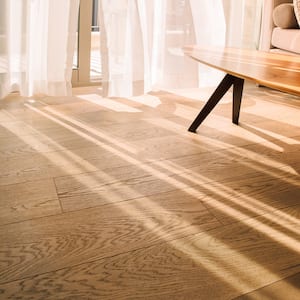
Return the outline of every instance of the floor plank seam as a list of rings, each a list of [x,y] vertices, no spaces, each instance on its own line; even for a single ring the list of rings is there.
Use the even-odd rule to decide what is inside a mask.
[[[64,212],[63,206],[58,194],[58,191],[57,186],[55,180],[55,178],[52,178],[53,185],[54,185],[57,198],[57,200],[58,200],[61,212],[62,215]]]
[[[204,232],[199,232],[197,233],[190,234],[186,235],[183,235],[177,238],[171,239],[164,241],[158,241],[145,246],[137,247],[133,249],[115,254],[105,256],[91,260],[87,260],[80,263],[75,264],[71,264],[67,266],[48,271],[22,277],[23,278],[18,278],[14,280],[4,282],[0,282],[0,287],[5,284],[9,284],[15,282],[22,281],[36,277],[68,269],[88,264],[91,264],[107,260],[113,258],[125,255],[126,254],[132,253],[146,249],[152,248],[161,245],[165,245],[173,242],[178,240],[182,240],[191,237],[198,235],[203,233]],[[217,228],[219,227],[215,227],[215,228],[205,230],[205,232],[208,232]],[[220,226],[224,227],[221,223]]]
[[[275,284],[286,280],[287,279],[294,276],[298,274],[300,274],[299,272],[295,272],[297,273],[288,276],[282,277],[282,278],[269,283],[269,284],[263,286],[256,289],[254,289],[238,296],[238,297],[233,298],[230,300],[235,300],[240,299],[248,295],[250,295],[254,292],[256,292],[268,287],[270,287]],[[299,296],[300,294],[300,289],[299,291]],[[281,299],[284,300],[286,299]]]

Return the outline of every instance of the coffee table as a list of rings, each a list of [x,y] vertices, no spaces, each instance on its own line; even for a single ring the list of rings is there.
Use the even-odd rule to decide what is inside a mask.
[[[256,82],[257,84],[300,96],[300,56],[259,51],[255,50],[232,48],[205,48],[197,46],[187,46],[183,48],[184,54],[199,62],[225,72],[226,74],[224,78],[209,99],[189,128],[189,132],[195,132],[199,126],[209,114],[229,89],[233,86],[233,99],[232,122],[238,124],[244,83],[244,79]]]

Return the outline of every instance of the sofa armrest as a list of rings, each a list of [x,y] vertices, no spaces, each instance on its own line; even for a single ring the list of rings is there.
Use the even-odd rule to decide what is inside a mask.
[[[264,0],[263,3],[262,21],[261,26],[261,30],[259,46],[259,50],[264,51],[269,51],[272,47],[271,43],[273,28],[274,30],[273,15],[273,11],[275,7],[281,4],[286,3],[291,3],[294,1],[292,0]]]

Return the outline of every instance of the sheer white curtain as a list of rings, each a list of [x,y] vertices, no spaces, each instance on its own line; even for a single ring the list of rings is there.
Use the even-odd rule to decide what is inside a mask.
[[[156,87],[195,87],[198,83],[198,64],[183,55],[181,48],[186,44],[215,45],[225,45],[225,22],[222,1],[216,0],[101,0],[99,7],[99,15],[102,41],[101,48],[103,75],[103,90],[105,96],[131,96],[145,93]]]
[[[226,21],[226,45],[233,47],[242,47],[247,48],[258,49],[259,39],[260,35],[261,17],[263,0],[223,0],[224,8],[224,13]]]
[[[20,91],[21,95],[28,96],[40,93],[50,95],[66,95],[71,93],[72,60],[74,52],[78,15],[79,0],[0,0],[0,98],[4,97],[9,93],[13,91]]]
[[[255,43],[259,21],[259,15],[258,11],[260,0],[126,0],[100,0],[99,11],[99,16],[101,23],[101,49],[103,73],[103,95],[108,96],[130,96],[145,93],[156,87],[174,88],[193,87],[209,84],[211,79],[215,80],[216,76],[211,76],[214,71],[195,62],[183,56],[181,49],[186,44],[196,44],[204,46],[228,46],[251,47]]]

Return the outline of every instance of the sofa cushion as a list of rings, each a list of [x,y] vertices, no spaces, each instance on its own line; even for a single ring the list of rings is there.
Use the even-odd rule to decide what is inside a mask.
[[[294,10],[297,21],[299,26],[300,26],[300,0],[293,0]]]
[[[275,8],[273,12],[273,20],[275,25],[281,28],[285,29],[294,28],[298,28],[298,23],[295,15],[294,6],[292,3],[283,3],[285,4],[281,4],[276,7]]]
[[[298,29],[283,29],[281,28],[277,27],[273,30],[272,39],[272,46],[288,51],[289,51],[300,54],[300,30]]]

